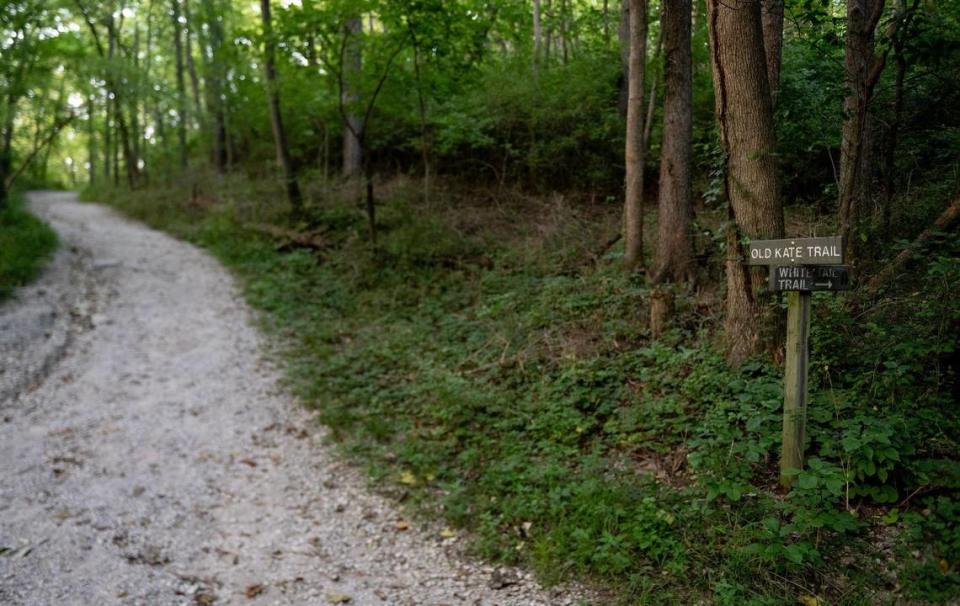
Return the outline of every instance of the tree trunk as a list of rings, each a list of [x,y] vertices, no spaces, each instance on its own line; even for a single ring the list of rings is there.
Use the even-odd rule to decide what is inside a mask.
[[[275,64],[275,46],[276,42],[273,35],[270,8],[270,0],[261,0],[261,13],[264,36],[264,63],[265,79],[272,127],[276,146],[277,158],[283,173],[288,201],[290,203],[293,216],[297,217],[302,216],[302,199],[296,174],[292,161],[282,121],[279,93]]]
[[[184,31],[185,45],[185,54],[186,64],[190,80],[195,116],[197,120],[202,121],[203,115],[201,102],[199,81],[193,55],[192,32],[196,28],[190,9],[189,0],[183,0],[184,15],[186,22]]]
[[[533,67],[533,71],[535,78],[539,73],[542,50],[542,37],[541,14],[541,0],[533,0],[533,26],[534,44]]]
[[[5,117],[2,135],[2,141],[0,141],[0,212],[6,207],[9,193],[6,186],[6,182],[12,170],[12,141],[17,100],[17,96],[12,90],[7,94]]]
[[[178,118],[177,131],[179,150],[179,160],[181,169],[186,169],[188,164],[188,154],[186,138],[187,117],[183,51],[182,46],[180,16],[180,0],[171,0],[172,14],[172,27],[175,55],[175,72],[177,87],[177,112]]]
[[[730,221],[725,234],[727,287],[724,331],[728,361],[738,365],[761,346],[760,311],[753,289],[755,277],[742,262],[741,234],[751,238],[776,238],[784,236],[784,224],[775,157],[775,137],[772,105],[764,51],[760,4],[754,0],[708,0],[708,28],[716,102],[716,112],[722,144],[726,153],[725,191]]]
[[[845,45],[845,75],[847,94],[843,103],[845,118],[842,129],[839,200],[839,230],[842,237],[847,262],[853,264],[857,262],[859,216],[869,191],[868,175],[865,170],[864,159],[868,155],[869,137],[869,121],[868,112],[873,90],[885,63],[884,59],[874,54],[874,34],[883,10],[884,0],[847,0],[847,35]]]
[[[111,123],[112,115],[112,103],[109,91],[106,91],[104,102],[104,175],[107,183],[109,183],[112,173],[111,169],[112,147],[112,127]]]
[[[203,0],[203,6],[208,30],[207,35],[209,47],[209,58],[206,62],[205,69],[205,89],[207,96],[207,108],[211,118],[211,126],[212,160],[218,173],[223,174],[227,171],[228,161],[228,153],[225,110],[223,95],[225,77],[223,59],[221,55],[224,36],[223,27],[214,0]]]
[[[784,11],[784,0],[762,0],[762,20],[763,36],[767,73],[771,95],[772,105],[776,107],[779,90],[783,37]]]
[[[346,109],[345,122],[343,132],[343,175],[349,177],[355,177],[362,174],[364,161],[362,148],[360,139],[362,126],[360,117],[356,113],[356,105],[359,99],[357,89],[362,63],[359,35],[362,31],[362,22],[360,16],[348,19],[344,27],[344,35],[348,37],[345,42],[346,47],[341,68],[343,79],[341,92],[343,105]]]
[[[643,86],[646,49],[646,0],[630,0],[630,36],[628,97],[625,158],[626,172],[626,186],[624,206],[624,233],[625,247],[624,268],[629,271],[643,264],[643,179],[644,165],[643,142]]]
[[[94,120],[95,112],[93,98],[92,94],[88,94],[86,99],[87,103],[87,116],[88,160],[88,185],[93,186],[96,181],[96,168],[97,156],[95,134],[95,124]]]
[[[618,108],[621,116],[626,119],[629,93],[629,76],[630,24],[629,16],[630,14],[629,6],[630,0],[621,0],[621,17],[618,32],[621,66],[622,73],[618,101]]]
[[[654,282],[691,280],[693,276],[693,249],[691,237],[692,211],[691,168],[692,146],[692,105],[691,0],[669,0],[665,2],[662,28],[665,48],[664,81],[664,110],[658,201],[658,236],[656,260],[652,277]]]

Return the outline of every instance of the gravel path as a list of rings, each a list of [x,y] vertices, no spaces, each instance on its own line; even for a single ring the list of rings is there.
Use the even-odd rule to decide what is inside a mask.
[[[70,194],[37,193],[31,196],[31,207],[59,232],[73,270],[49,272],[46,288],[79,294],[56,316],[72,318],[70,345],[45,380],[0,400],[0,604],[36,606],[138,604],[154,606],[228,604],[558,605],[579,603],[579,591],[542,590],[524,573],[481,565],[458,556],[460,539],[447,531],[410,524],[388,500],[371,493],[360,474],[323,445],[323,430],[278,385],[279,371],[261,356],[264,345],[230,276],[211,257],[189,245],[122,218],[100,205],[79,204]],[[24,296],[0,309],[0,318],[15,318]],[[40,336],[23,333],[22,352],[31,349]]]

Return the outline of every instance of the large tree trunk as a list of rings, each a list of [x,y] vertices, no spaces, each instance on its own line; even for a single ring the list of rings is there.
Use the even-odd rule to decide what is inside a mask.
[[[351,178],[362,174],[364,161],[361,141],[363,125],[360,118],[357,114],[356,105],[359,99],[357,89],[362,63],[359,35],[362,31],[362,22],[360,16],[348,19],[344,26],[344,35],[348,37],[345,42],[346,46],[341,69],[343,76],[341,95],[343,105],[346,110],[343,134],[343,174]]]
[[[628,98],[625,154],[626,174],[626,182],[624,206],[624,232],[625,248],[624,267],[630,271],[643,263],[643,180],[644,174],[643,131],[643,87],[646,52],[646,0],[630,0],[630,36]]]
[[[784,11],[784,0],[762,0],[762,20],[764,47],[767,72],[773,106],[776,106],[779,90],[782,51],[783,39]]]
[[[282,121],[279,92],[275,64],[275,46],[276,42],[273,35],[270,8],[270,0],[261,0],[261,13],[264,35],[264,63],[265,77],[271,122],[276,146],[277,158],[283,173],[288,201],[290,205],[294,216],[302,216],[302,198],[295,170],[292,161]]]
[[[691,229],[692,219],[691,166],[692,144],[692,107],[691,0],[667,0],[664,5],[662,30],[665,50],[664,81],[664,110],[658,201],[658,237],[655,266],[652,276],[654,282],[671,281],[687,281],[693,278]]]
[[[177,86],[177,112],[178,116],[177,133],[178,139],[180,168],[185,169],[188,164],[188,154],[186,138],[187,118],[187,107],[184,72],[184,59],[182,45],[182,30],[180,20],[180,0],[171,0],[172,14],[172,27],[175,55],[175,74]]]
[[[775,156],[775,138],[772,103],[764,52],[760,5],[756,0],[707,0],[708,23],[717,117],[722,143],[727,156],[725,187],[730,221],[725,235],[727,289],[724,331],[728,361],[737,365],[760,348],[760,309],[753,289],[755,277],[743,263],[741,234],[751,238],[776,238],[784,236],[784,223]]]
[[[847,92],[844,102],[845,120],[842,129],[839,200],[839,226],[844,245],[846,258],[849,263],[856,263],[859,219],[860,212],[869,194],[870,167],[865,165],[871,143],[869,135],[869,105],[875,85],[886,61],[874,54],[874,34],[884,7],[884,0],[847,0],[847,35],[845,45],[845,76]]]

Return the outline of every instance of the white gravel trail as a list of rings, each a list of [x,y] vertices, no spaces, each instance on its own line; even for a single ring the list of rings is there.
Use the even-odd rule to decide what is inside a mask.
[[[525,574],[478,564],[458,557],[459,538],[445,538],[434,528],[404,527],[403,515],[391,502],[370,492],[361,474],[337,458],[323,442],[323,431],[279,385],[279,370],[263,358],[264,343],[230,275],[214,259],[194,247],[130,221],[101,206],[78,203],[71,194],[33,193],[31,207],[59,232],[63,246],[83,251],[96,293],[86,298],[87,329],[74,337],[66,355],[34,390],[0,402],[0,604],[13,606],[270,604],[433,605],[578,604],[580,591],[543,590]]]

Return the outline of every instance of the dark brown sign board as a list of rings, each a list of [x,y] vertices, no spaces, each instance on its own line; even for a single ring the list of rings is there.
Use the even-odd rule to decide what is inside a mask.
[[[850,276],[849,267],[841,265],[837,266],[819,265],[821,266],[774,266],[770,268],[769,282],[771,290],[776,291],[834,291],[850,289]]]
[[[754,265],[838,265],[843,263],[843,255],[842,238],[837,235],[827,237],[803,238],[795,238],[772,240],[760,240],[751,242],[748,250],[746,264]]]

